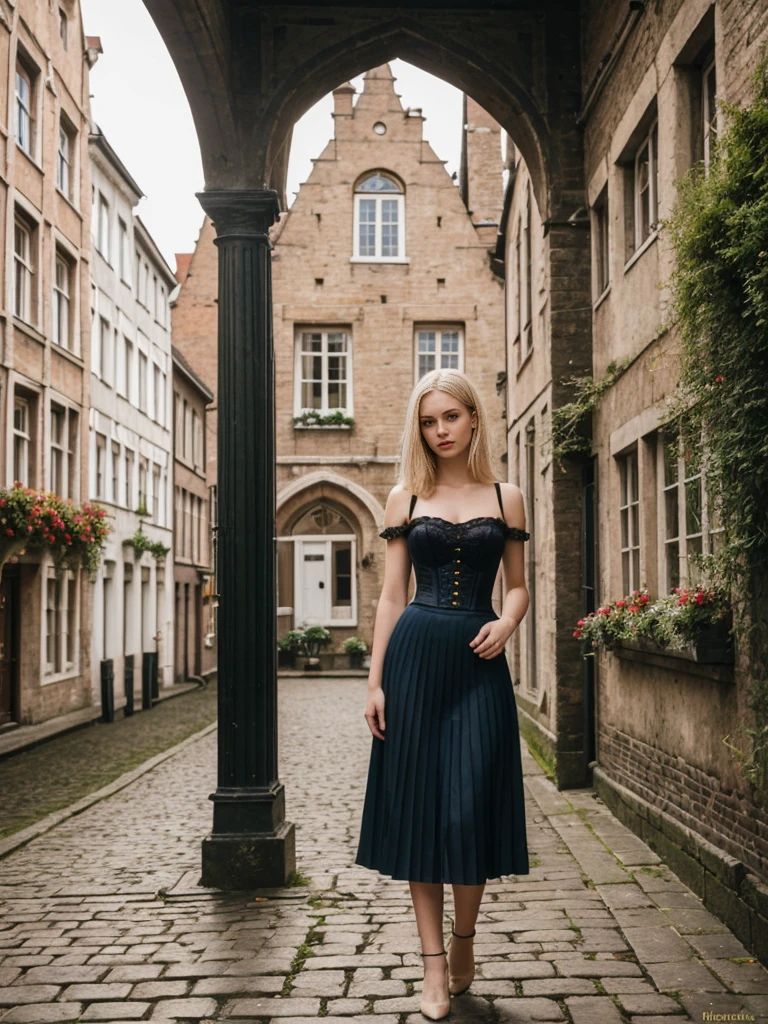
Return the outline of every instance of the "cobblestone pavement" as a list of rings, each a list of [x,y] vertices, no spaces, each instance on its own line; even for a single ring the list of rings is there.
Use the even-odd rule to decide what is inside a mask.
[[[215,773],[215,733],[205,737],[141,777],[136,783],[64,823],[0,861],[0,1020],[4,1024],[76,1021],[253,1022],[294,1024],[319,1015],[386,1024],[424,1024],[418,1006],[422,967],[408,885],[353,865],[371,740],[363,719],[365,679],[281,680],[279,697],[281,777],[287,788],[287,817],[297,824],[297,862],[308,886],[226,895],[198,888],[201,837],[209,830]],[[559,793],[524,750],[531,874],[488,882],[478,922],[476,943],[477,977],[469,992],[451,1001],[453,1022],[605,1024],[673,1024],[706,1019],[702,1013],[752,1014],[739,1019],[768,1020],[768,974],[645,845],[618,823],[589,789]],[[450,931],[451,889],[446,887],[446,937]]]
[[[216,682],[204,687],[159,703],[148,712],[138,712],[127,719],[120,710],[111,724],[94,723],[0,762],[0,838],[10,835],[49,814],[73,803],[205,727],[216,719]]]

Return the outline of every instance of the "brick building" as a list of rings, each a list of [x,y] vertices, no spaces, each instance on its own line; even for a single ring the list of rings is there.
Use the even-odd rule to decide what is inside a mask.
[[[6,487],[18,480],[30,487],[52,491],[80,506],[88,497],[88,418],[90,362],[89,261],[90,227],[88,62],[96,59],[98,39],[85,40],[78,3],[43,4],[22,0],[4,7],[0,23],[0,108],[10,120],[1,137],[0,221],[6,243],[0,248],[0,475]],[[48,556],[30,551],[4,568],[0,598],[0,722],[38,722],[88,705],[91,698],[90,643],[81,641],[90,630],[90,585],[83,571],[69,571],[58,577]]]
[[[682,652],[642,649],[632,642],[573,667],[572,622],[558,622],[553,613],[560,589],[580,583],[587,599],[582,614],[646,586],[653,597],[699,581],[689,554],[716,550],[722,531],[700,475],[689,472],[683,455],[666,457],[663,444],[673,436],[660,424],[679,375],[678,340],[668,321],[666,283],[673,265],[673,252],[662,225],[673,209],[677,180],[697,161],[708,161],[723,101],[739,104],[748,99],[748,78],[768,37],[766,17],[748,3],[686,0],[631,11],[594,1],[585,15],[581,122],[585,131],[586,206],[574,215],[573,236],[591,228],[593,377],[601,381],[612,362],[628,366],[597,404],[591,424],[595,456],[580,466],[582,503],[562,503],[557,496],[558,469],[549,446],[552,400],[551,352],[555,339],[549,316],[554,281],[545,254],[546,217],[540,212],[526,162],[510,141],[511,171],[500,244],[507,280],[509,462],[527,497],[532,538],[527,552],[532,604],[522,628],[520,657],[515,667],[521,723],[528,740],[556,764],[572,708],[595,710],[584,718],[584,763],[591,762],[596,791],[692,885],[730,915],[746,913],[741,879],[745,867],[765,878],[768,873],[768,817],[756,803],[722,737],[736,734],[744,718],[746,675],[727,657],[707,665]],[[574,555],[582,544],[580,580],[558,572],[553,537],[561,523],[572,522]],[[573,374],[588,369],[574,360]]]
[[[158,685],[171,684],[173,657],[173,596],[170,584],[172,557],[171,352],[169,295],[177,282],[134,209],[143,193],[98,127],[94,125],[90,140],[91,177],[93,193],[91,283],[91,406],[89,412],[90,496],[108,509],[112,528],[92,591],[93,613],[91,636],[93,698],[100,703],[102,670],[113,671],[116,706],[123,706],[127,687],[139,694],[145,654],[157,659]],[[141,552],[129,544],[139,531],[149,540],[168,550],[157,558],[149,551]]]
[[[279,632],[305,622],[331,627],[333,642],[326,661],[345,665],[339,642],[355,634],[370,643],[375,606],[382,580],[383,554],[378,536],[386,497],[397,476],[397,448],[409,395],[419,376],[439,366],[461,368],[476,382],[488,407],[498,478],[507,479],[503,460],[505,433],[497,382],[504,369],[503,290],[490,265],[489,247],[495,239],[502,196],[500,127],[476,108],[478,133],[466,132],[461,191],[423,136],[422,111],[402,108],[389,64],[368,72],[356,104],[354,88],[347,83],[334,90],[334,136],[316,160],[292,207],[274,228],[272,257],[277,404],[277,504]],[[173,310],[174,341],[205,380],[216,380],[216,259],[211,222],[206,219]],[[215,421],[212,416],[208,450],[209,485],[215,481]],[[476,145],[484,149],[474,160]]]
[[[194,373],[185,356],[173,345],[174,554],[174,611],[175,633],[174,678],[177,682],[208,674],[215,668],[215,591],[211,557],[209,514],[209,495],[206,478],[206,424],[207,407],[214,399],[207,385]]]

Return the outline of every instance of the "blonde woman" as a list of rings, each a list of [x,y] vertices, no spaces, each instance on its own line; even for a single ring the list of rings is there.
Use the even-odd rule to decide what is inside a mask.
[[[487,421],[476,387],[460,372],[436,369],[420,379],[411,395],[402,440],[402,478],[389,495],[382,534],[388,543],[383,587],[376,614],[365,716],[373,737],[356,863],[409,882],[425,966],[420,1008],[423,1016],[438,1020],[450,1013],[450,997],[466,990],[475,976],[472,940],[486,879],[529,872],[521,759],[516,705],[504,647],[528,609],[529,597],[524,578],[525,513],[522,493],[516,485],[497,482],[492,471]],[[452,883],[455,911],[448,954],[443,947],[443,884]],[[498,616],[490,603],[500,562],[505,582],[502,612]],[[413,600],[406,604],[411,567],[415,570],[416,590]]]

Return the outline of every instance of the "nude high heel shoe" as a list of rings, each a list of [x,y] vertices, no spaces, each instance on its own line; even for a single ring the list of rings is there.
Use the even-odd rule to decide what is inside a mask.
[[[452,995],[459,995],[466,991],[470,986],[474,978],[475,971],[474,960],[474,956],[471,970],[463,974],[455,975],[449,972],[449,993]],[[452,936],[449,949],[453,946],[454,938],[465,939],[469,939],[475,937],[476,929],[470,935],[460,935],[454,931],[454,925],[455,921],[452,921]]]
[[[442,1001],[429,1001],[422,999],[420,1002],[420,1011],[426,1017],[433,1020],[439,1020],[447,1016],[450,1011],[450,997]],[[446,951],[442,949],[439,953],[425,954],[421,956],[429,956],[446,955]],[[446,981],[448,974],[447,960],[445,965]]]

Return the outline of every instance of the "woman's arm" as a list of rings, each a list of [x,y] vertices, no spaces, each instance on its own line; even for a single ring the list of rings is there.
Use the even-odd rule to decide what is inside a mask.
[[[384,697],[381,687],[384,657],[389,640],[396,624],[406,606],[408,586],[411,570],[411,561],[405,536],[386,541],[385,577],[375,616],[365,716],[373,734],[379,738],[384,739],[382,732],[384,728]],[[409,499],[409,495],[399,484],[391,490],[386,506],[384,526],[399,525],[406,521]]]
[[[502,557],[504,598],[499,619],[484,625],[470,644],[476,654],[486,659],[498,656],[528,610],[530,599],[525,580],[524,567],[524,541],[507,539]],[[525,530],[524,499],[520,488],[513,484],[502,484],[502,503],[507,524]]]

